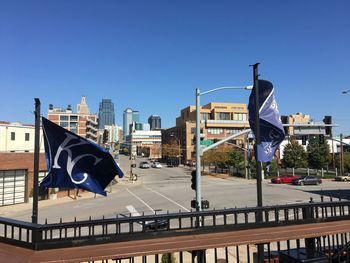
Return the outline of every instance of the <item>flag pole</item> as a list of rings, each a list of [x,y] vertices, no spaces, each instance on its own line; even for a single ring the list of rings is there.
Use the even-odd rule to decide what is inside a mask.
[[[257,187],[257,207],[263,207],[262,194],[262,162],[258,161],[258,149],[257,151],[258,146],[261,142],[260,133],[260,125],[259,112],[260,108],[259,95],[259,90],[258,81],[259,83],[258,65],[261,63],[257,63],[253,65],[253,87],[255,91],[255,115],[254,113],[255,128],[254,132],[255,136],[255,147],[254,152],[255,150],[256,165]],[[258,258],[258,262],[260,263],[264,262],[264,248],[262,244],[258,244],[257,248],[258,248],[257,254]],[[260,223],[263,221],[262,211],[257,212],[257,222]]]
[[[38,221],[38,202],[39,188],[38,184],[39,164],[39,157],[40,147],[39,143],[40,137],[40,106],[41,104],[39,98],[35,98],[35,132],[34,153],[34,165],[33,186],[33,198],[32,219],[32,223],[37,223]]]
[[[254,133],[255,135],[255,153],[256,161],[257,183],[257,204],[258,208],[263,206],[262,195],[262,162],[258,161],[257,154],[258,156],[257,146],[261,143],[260,132],[260,125],[259,112],[260,108],[259,97],[259,89],[258,82],[259,78],[258,69],[258,65],[261,63],[257,63],[251,66],[253,66],[253,82],[255,93],[255,129]]]

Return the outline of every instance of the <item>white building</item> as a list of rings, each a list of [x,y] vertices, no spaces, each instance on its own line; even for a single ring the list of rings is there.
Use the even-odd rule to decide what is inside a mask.
[[[135,149],[144,147],[149,148],[150,158],[161,158],[161,142],[162,140],[161,135],[161,131],[153,131],[135,130],[134,132],[126,137],[126,143]]]
[[[1,121],[0,124],[0,152],[34,152],[34,147],[35,129],[34,125],[17,123],[5,122]],[[44,143],[42,134],[42,130],[40,128],[40,152],[44,152]]]

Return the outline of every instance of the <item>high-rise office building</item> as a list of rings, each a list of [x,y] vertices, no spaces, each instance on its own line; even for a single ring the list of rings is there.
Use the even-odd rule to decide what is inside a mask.
[[[161,119],[159,115],[152,115],[148,118],[148,122],[150,126],[151,131],[152,130],[161,129]]]
[[[132,110],[131,108],[128,108],[124,110],[123,117],[123,136],[125,141],[126,137],[127,136],[130,134],[130,124],[132,124],[134,122],[138,123],[139,121],[139,112],[137,111]]]
[[[110,100],[112,99],[102,99],[102,100],[99,104],[98,124],[98,128],[100,129],[104,129],[105,125],[106,125],[110,126],[115,124],[115,118],[114,107],[114,103]]]

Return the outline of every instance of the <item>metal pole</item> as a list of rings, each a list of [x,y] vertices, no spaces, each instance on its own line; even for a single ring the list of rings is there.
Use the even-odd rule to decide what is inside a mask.
[[[255,92],[255,132],[254,130],[255,136],[255,145],[256,159],[258,154],[257,150],[257,146],[261,143],[260,134],[260,130],[259,109],[260,111],[259,97],[258,76],[259,78],[258,71],[258,67],[259,63],[257,63],[253,65],[253,80]],[[261,208],[263,204],[262,199],[262,163],[258,161],[256,162],[257,178],[257,206]]]
[[[257,63],[253,65],[253,82],[254,86],[253,87],[255,90],[255,132],[254,130],[255,136],[255,149],[254,149],[256,160],[257,185],[257,204],[258,208],[263,206],[262,197],[262,162],[258,161],[258,153],[257,148],[260,143],[261,143],[260,134],[260,125],[259,114],[260,106],[259,99],[258,72],[258,67],[259,63]],[[259,263],[263,263],[264,261],[264,245],[262,244],[258,244],[257,249],[258,247],[258,261]],[[257,221],[258,223],[263,221],[262,211],[261,213],[261,211],[257,213]]]
[[[341,149],[340,154],[341,155],[340,158],[340,176],[343,176],[344,174],[344,164],[343,149],[343,134],[340,134],[340,145]]]
[[[32,223],[37,223],[38,221],[38,200],[39,188],[38,184],[39,162],[39,157],[40,147],[39,143],[40,139],[40,106],[41,104],[39,99],[35,97],[35,131],[34,152],[34,165],[33,186],[33,198],[32,219]]]
[[[334,145],[333,135],[331,135],[332,149],[332,158],[333,170],[335,170],[336,166],[335,162],[335,158]]]
[[[248,133],[244,138],[244,149],[246,149],[246,151],[244,153],[244,159],[245,175],[245,179],[248,179],[248,152],[249,154],[248,148],[248,144],[249,142],[248,137]]]
[[[196,209],[197,211],[201,211],[201,172],[200,151],[200,94],[201,96],[200,91],[197,87],[196,92],[196,205],[197,205]]]

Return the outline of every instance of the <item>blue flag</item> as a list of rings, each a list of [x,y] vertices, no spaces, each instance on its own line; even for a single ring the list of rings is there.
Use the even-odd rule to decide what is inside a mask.
[[[259,80],[258,84],[259,86],[259,103],[260,107],[259,111],[260,129],[260,135],[261,143],[256,147],[255,152],[255,157],[257,161],[265,162],[269,162],[273,159],[274,155],[280,144],[285,138],[285,134],[278,109],[278,107],[275,99],[273,86],[271,82],[264,80]],[[250,126],[253,132],[255,131],[255,90],[253,87],[249,100],[248,110],[249,112],[249,120]]]
[[[44,136],[44,140],[46,160],[48,170],[48,174],[42,181],[40,186],[48,188],[70,188],[68,189],[79,188],[106,196],[106,192],[104,190],[109,183],[113,180],[116,175],[121,177],[125,176],[108,151],[93,142],[81,137],[42,117],[42,124]]]

